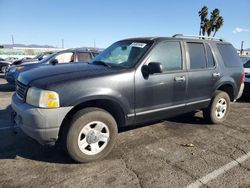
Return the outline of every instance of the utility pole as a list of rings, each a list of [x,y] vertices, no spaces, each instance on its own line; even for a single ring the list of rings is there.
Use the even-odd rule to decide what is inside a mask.
[[[96,42],[94,38],[94,50],[96,47]]]
[[[64,50],[64,39],[62,39],[62,47]]]
[[[240,55],[242,55],[243,51],[243,47],[244,41],[243,42],[242,40],[241,45]]]
[[[12,49],[14,46],[14,36],[12,34]]]

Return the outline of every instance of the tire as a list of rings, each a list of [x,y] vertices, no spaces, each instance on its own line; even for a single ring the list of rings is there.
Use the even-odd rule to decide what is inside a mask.
[[[205,109],[203,111],[203,115],[206,120],[210,123],[215,124],[219,124],[225,121],[229,112],[230,108],[230,100],[229,96],[226,92],[220,91],[216,91],[214,96],[211,101],[210,105]]]
[[[4,67],[1,67],[1,72],[4,73],[6,72],[6,66],[2,66]]]
[[[115,120],[111,114],[104,110],[99,108],[94,108],[90,107],[92,108],[87,108],[79,111],[75,114],[71,122],[71,124],[68,130],[66,138],[66,147],[67,151],[71,158],[78,162],[82,163],[91,162],[106,157],[111,151],[114,145],[116,137],[118,133],[117,124]]]

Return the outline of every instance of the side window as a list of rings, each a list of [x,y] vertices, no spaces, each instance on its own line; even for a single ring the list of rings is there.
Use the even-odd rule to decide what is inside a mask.
[[[239,55],[237,53],[234,47],[230,44],[217,44],[217,46],[222,57],[223,61],[225,65],[225,66],[230,67],[234,67],[241,66],[240,61]]]
[[[79,62],[90,62],[91,60],[91,58],[90,53],[86,52],[79,52],[77,53],[78,61]]]
[[[210,68],[215,66],[215,63],[214,58],[210,47],[207,43],[206,45],[207,55],[207,67],[211,67]]]
[[[188,45],[190,61],[190,69],[202,69],[206,68],[206,60],[205,49],[203,43],[189,43],[191,42],[187,43]]]
[[[157,62],[162,64],[164,73],[166,71],[182,70],[182,54],[181,49],[180,42],[174,41],[165,41],[160,43],[153,49],[152,54],[149,59],[148,62]]]
[[[67,53],[62,53],[56,56],[55,59],[59,60],[58,61],[58,63],[66,63],[73,62],[74,61],[74,57],[72,52],[65,52]]]

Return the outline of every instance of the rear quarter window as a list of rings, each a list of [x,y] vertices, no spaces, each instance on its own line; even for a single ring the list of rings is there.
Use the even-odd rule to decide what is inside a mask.
[[[235,49],[231,44],[217,44],[217,46],[221,55],[225,66],[228,67],[235,67],[242,66],[240,62],[240,58]]]

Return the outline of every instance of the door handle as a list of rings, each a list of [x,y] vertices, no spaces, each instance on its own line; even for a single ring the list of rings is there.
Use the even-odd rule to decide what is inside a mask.
[[[176,82],[184,82],[185,80],[185,76],[178,76],[180,77],[176,77],[174,78]]]
[[[214,73],[211,75],[214,77],[220,77],[220,73],[218,72]]]

